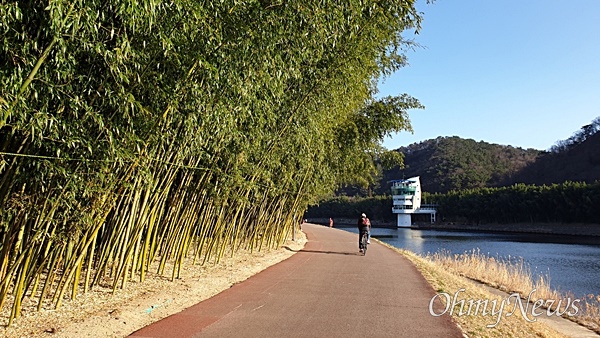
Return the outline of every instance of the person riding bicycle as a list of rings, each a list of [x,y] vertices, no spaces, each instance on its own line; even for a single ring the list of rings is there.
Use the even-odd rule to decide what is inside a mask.
[[[363,212],[358,220],[359,240],[359,252],[363,252],[363,246],[362,248],[361,238],[363,233],[366,232],[368,237],[368,242],[366,243],[370,243],[370,234],[371,224],[369,219],[364,212]]]

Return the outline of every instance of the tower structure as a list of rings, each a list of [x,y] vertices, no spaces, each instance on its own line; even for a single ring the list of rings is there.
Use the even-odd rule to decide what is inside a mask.
[[[392,212],[397,214],[397,227],[412,227],[412,214],[431,214],[431,223],[435,223],[436,210],[434,205],[421,205],[421,188],[419,175],[408,179],[397,180],[389,181],[393,184],[391,188],[393,201]]]

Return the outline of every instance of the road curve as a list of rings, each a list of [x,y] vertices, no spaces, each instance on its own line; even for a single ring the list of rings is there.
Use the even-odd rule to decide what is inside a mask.
[[[375,242],[370,245],[366,257],[358,253],[358,235],[341,230],[312,224],[303,224],[303,230],[309,239],[304,249],[287,259],[226,290],[215,296],[185,310],[134,332],[130,337],[144,338],[155,337],[366,337],[464,337],[449,316],[433,317],[429,312],[429,304],[435,292],[413,265],[400,254]]]

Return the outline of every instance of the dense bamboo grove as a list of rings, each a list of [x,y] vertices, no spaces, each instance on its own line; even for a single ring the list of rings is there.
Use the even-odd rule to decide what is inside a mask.
[[[39,307],[59,307],[63,301],[104,282],[116,288],[124,287],[133,277],[142,280],[152,263],[158,263],[157,271],[175,278],[186,257],[198,263],[214,262],[240,248],[257,250],[278,245],[298,222],[308,205],[329,194],[342,183],[367,183],[377,170],[373,159],[395,159],[378,146],[386,133],[410,129],[407,110],[421,107],[418,101],[406,95],[375,100],[377,80],[405,65],[404,51],[413,45],[399,34],[406,29],[417,30],[421,19],[412,1],[371,0],[278,2],[263,1],[59,0],[46,2],[21,0],[0,2],[0,228],[0,307],[13,306],[9,323],[19,316],[24,296],[38,301]]]

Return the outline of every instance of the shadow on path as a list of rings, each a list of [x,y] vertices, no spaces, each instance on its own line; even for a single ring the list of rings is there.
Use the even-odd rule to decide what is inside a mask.
[[[288,250],[293,252],[306,253],[318,253],[329,254],[348,255],[359,256],[363,256],[363,254],[361,253],[338,252],[330,251],[309,250],[304,249],[298,250],[291,249],[290,247],[286,246],[283,247]]]

